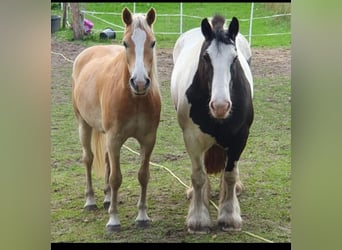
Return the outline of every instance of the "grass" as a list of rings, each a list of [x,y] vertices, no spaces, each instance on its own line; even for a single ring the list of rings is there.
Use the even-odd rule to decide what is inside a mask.
[[[290,212],[291,146],[290,135],[291,111],[289,102],[290,92],[290,78],[276,77],[264,79],[255,79],[255,85],[258,89],[255,94],[255,121],[252,127],[249,141],[240,161],[241,179],[247,189],[240,198],[244,231],[240,233],[227,233],[216,231],[207,235],[188,235],[185,229],[185,218],[189,204],[185,197],[186,188],[164,169],[158,166],[151,166],[151,177],[148,188],[148,212],[153,221],[151,227],[145,230],[135,229],[134,222],[137,212],[136,204],[138,199],[139,189],[137,174],[139,157],[123,148],[121,157],[123,182],[119,191],[120,197],[119,214],[123,230],[117,235],[105,235],[104,226],[108,219],[108,213],[102,209],[88,213],[83,211],[85,180],[84,168],[80,160],[81,152],[76,123],[73,114],[70,99],[70,88],[67,80],[71,72],[71,67],[64,66],[58,73],[59,77],[53,77],[52,89],[51,126],[51,141],[52,145],[51,166],[51,242],[218,242],[264,242],[247,234],[249,232],[275,242],[291,242]],[[163,82],[161,86],[163,101],[162,111],[156,146],[151,161],[167,167],[186,184],[190,186],[190,161],[186,152],[169,93],[169,82]],[[94,184],[98,204],[101,208],[103,194],[103,179],[94,176]],[[218,204],[218,176],[211,176],[212,190],[212,200]],[[138,152],[136,140],[130,139],[125,144]],[[217,215],[216,209],[210,205],[210,212],[214,220]]]
[[[211,16],[217,13],[223,14],[228,20],[234,15],[240,19],[240,32],[248,37],[249,31],[249,21],[251,9],[251,3],[223,3],[183,3],[183,14],[186,15],[183,20],[183,32],[189,29],[199,26],[202,18]],[[291,16],[278,17],[263,19],[256,19],[253,21],[252,38],[252,47],[287,47],[291,46]],[[136,3],[136,12],[140,12],[145,13],[150,7],[154,7],[157,11],[157,20],[154,26],[157,40],[160,48],[172,47],[179,34],[173,35],[157,34],[160,32],[179,32],[179,17],[175,16],[161,16],[165,14],[176,15],[180,13],[180,8],[178,3],[141,3]],[[104,22],[86,14],[85,18],[91,20],[94,24],[93,33],[85,38],[83,42],[89,45],[100,43],[111,43],[114,41],[99,40],[99,34],[104,28],[111,27],[116,31],[116,38],[113,43],[121,43],[122,36],[121,29]],[[254,18],[269,16],[277,14],[282,14],[291,13],[291,3],[255,3],[254,8]],[[86,11],[90,11],[120,13],[124,7],[128,7],[133,12],[133,3],[85,3],[84,7]],[[96,16],[116,25],[122,26],[121,15],[100,14]],[[73,36],[71,29],[65,28],[56,33],[60,39],[68,40],[72,40]],[[63,16],[60,7],[55,5],[50,14]],[[286,33],[282,35],[266,35],[264,34]],[[69,21],[72,22],[72,16],[69,12]],[[192,18],[187,16],[196,16],[199,18]]]

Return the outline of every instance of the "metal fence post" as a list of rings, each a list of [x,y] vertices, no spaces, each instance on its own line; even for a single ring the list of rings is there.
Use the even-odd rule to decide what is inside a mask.
[[[251,7],[250,21],[249,32],[249,43],[251,47],[252,32],[253,18],[254,6],[254,2],[252,2]]]
[[[183,19],[182,21],[183,17],[183,4],[181,1],[180,6],[180,36],[182,33],[182,23]]]

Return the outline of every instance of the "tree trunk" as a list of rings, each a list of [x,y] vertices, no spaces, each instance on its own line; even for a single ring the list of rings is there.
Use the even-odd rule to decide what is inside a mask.
[[[69,4],[71,4],[71,7],[73,18],[72,26],[74,35],[74,40],[82,40],[84,35],[83,26],[84,18],[80,11],[79,4],[78,2],[73,2]]]
[[[67,7],[68,3],[63,2],[63,12],[62,25],[63,30],[66,26],[67,12]]]

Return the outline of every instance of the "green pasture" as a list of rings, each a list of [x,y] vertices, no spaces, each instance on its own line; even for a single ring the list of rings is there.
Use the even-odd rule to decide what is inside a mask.
[[[186,184],[190,186],[191,165],[176,118],[176,114],[171,101],[169,89],[169,81],[160,83],[163,99],[161,118],[156,145],[152,155],[151,176],[148,188],[148,212],[153,221],[150,227],[144,230],[135,228],[134,220],[137,215],[137,204],[139,193],[137,174],[140,157],[123,147],[121,151],[121,165],[123,180],[120,190],[119,218],[121,219],[122,229],[120,233],[109,236],[105,234],[105,226],[109,217],[102,205],[104,179],[95,176],[93,181],[99,210],[94,212],[84,212],[85,169],[80,159],[82,154],[78,135],[77,126],[72,109],[69,80],[71,64],[67,63],[58,72],[58,77],[53,79],[51,114],[51,242],[263,242],[267,241],[280,242],[291,242],[291,194],[290,190],[291,176],[291,132],[290,78],[280,76],[255,80],[256,90],[254,99],[255,111],[255,119],[251,129],[249,140],[240,162],[240,175],[246,189],[239,199],[244,224],[242,232],[230,233],[215,231],[207,235],[191,235],[186,232],[185,223],[189,203],[186,197],[186,188],[177,180],[176,176]],[[219,189],[219,176],[210,176],[212,188],[211,199],[217,206]],[[139,151],[138,144],[133,138],[124,144],[135,151]],[[210,211],[214,223],[217,216],[216,208],[211,205]],[[170,170],[175,176],[171,175]]]
[[[253,47],[287,47],[291,46],[291,16],[285,16],[270,18],[262,18],[260,17],[291,13],[291,3],[254,3],[254,17],[252,29],[252,38],[251,42]],[[123,26],[120,14],[123,8],[127,7],[133,12],[133,3],[84,3],[83,6],[86,11],[107,12],[116,13],[118,14],[97,14],[94,16],[86,13],[85,18],[91,20],[94,24],[93,33],[84,38],[84,42],[88,44],[99,43],[121,43],[122,35],[122,28],[113,25]],[[183,3],[183,22],[182,31],[184,32],[189,29],[199,26],[203,17],[210,17],[217,13],[224,15],[229,21],[234,15],[240,20],[240,32],[248,38],[250,24],[249,20],[251,11],[251,3],[245,3],[241,2],[229,3],[222,2],[216,3]],[[141,3],[136,3],[135,10],[137,12],[146,13],[150,7],[154,7],[157,12],[157,19],[154,25],[158,47],[163,48],[172,47],[179,34],[157,34],[164,32],[171,32],[178,33],[180,30],[180,22],[179,18],[180,8],[180,3]],[[109,27],[116,31],[116,39],[112,41],[99,40],[99,35],[101,31]],[[69,27],[56,32],[56,36],[61,39],[72,40],[73,36],[72,32]],[[51,14],[63,16],[60,6],[56,3],[51,6]],[[69,22],[72,22],[72,16],[70,11],[68,17]],[[274,35],[274,34],[286,33],[281,35]],[[264,34],[270,34],[265,36]]]

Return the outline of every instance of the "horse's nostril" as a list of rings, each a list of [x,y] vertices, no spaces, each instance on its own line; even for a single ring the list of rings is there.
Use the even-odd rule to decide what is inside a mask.
[[[150,82],[151,82],[149,78],[145,78],[146,82],[145,84],[145,88],[148,88],[150,86]]]
[[[214,102],[210,102],[210,107],[213,111],[214,109],[215,111]]]
[[[135,83],[134,78],[130,78],[130,84],[133,88],[135,85]]]

